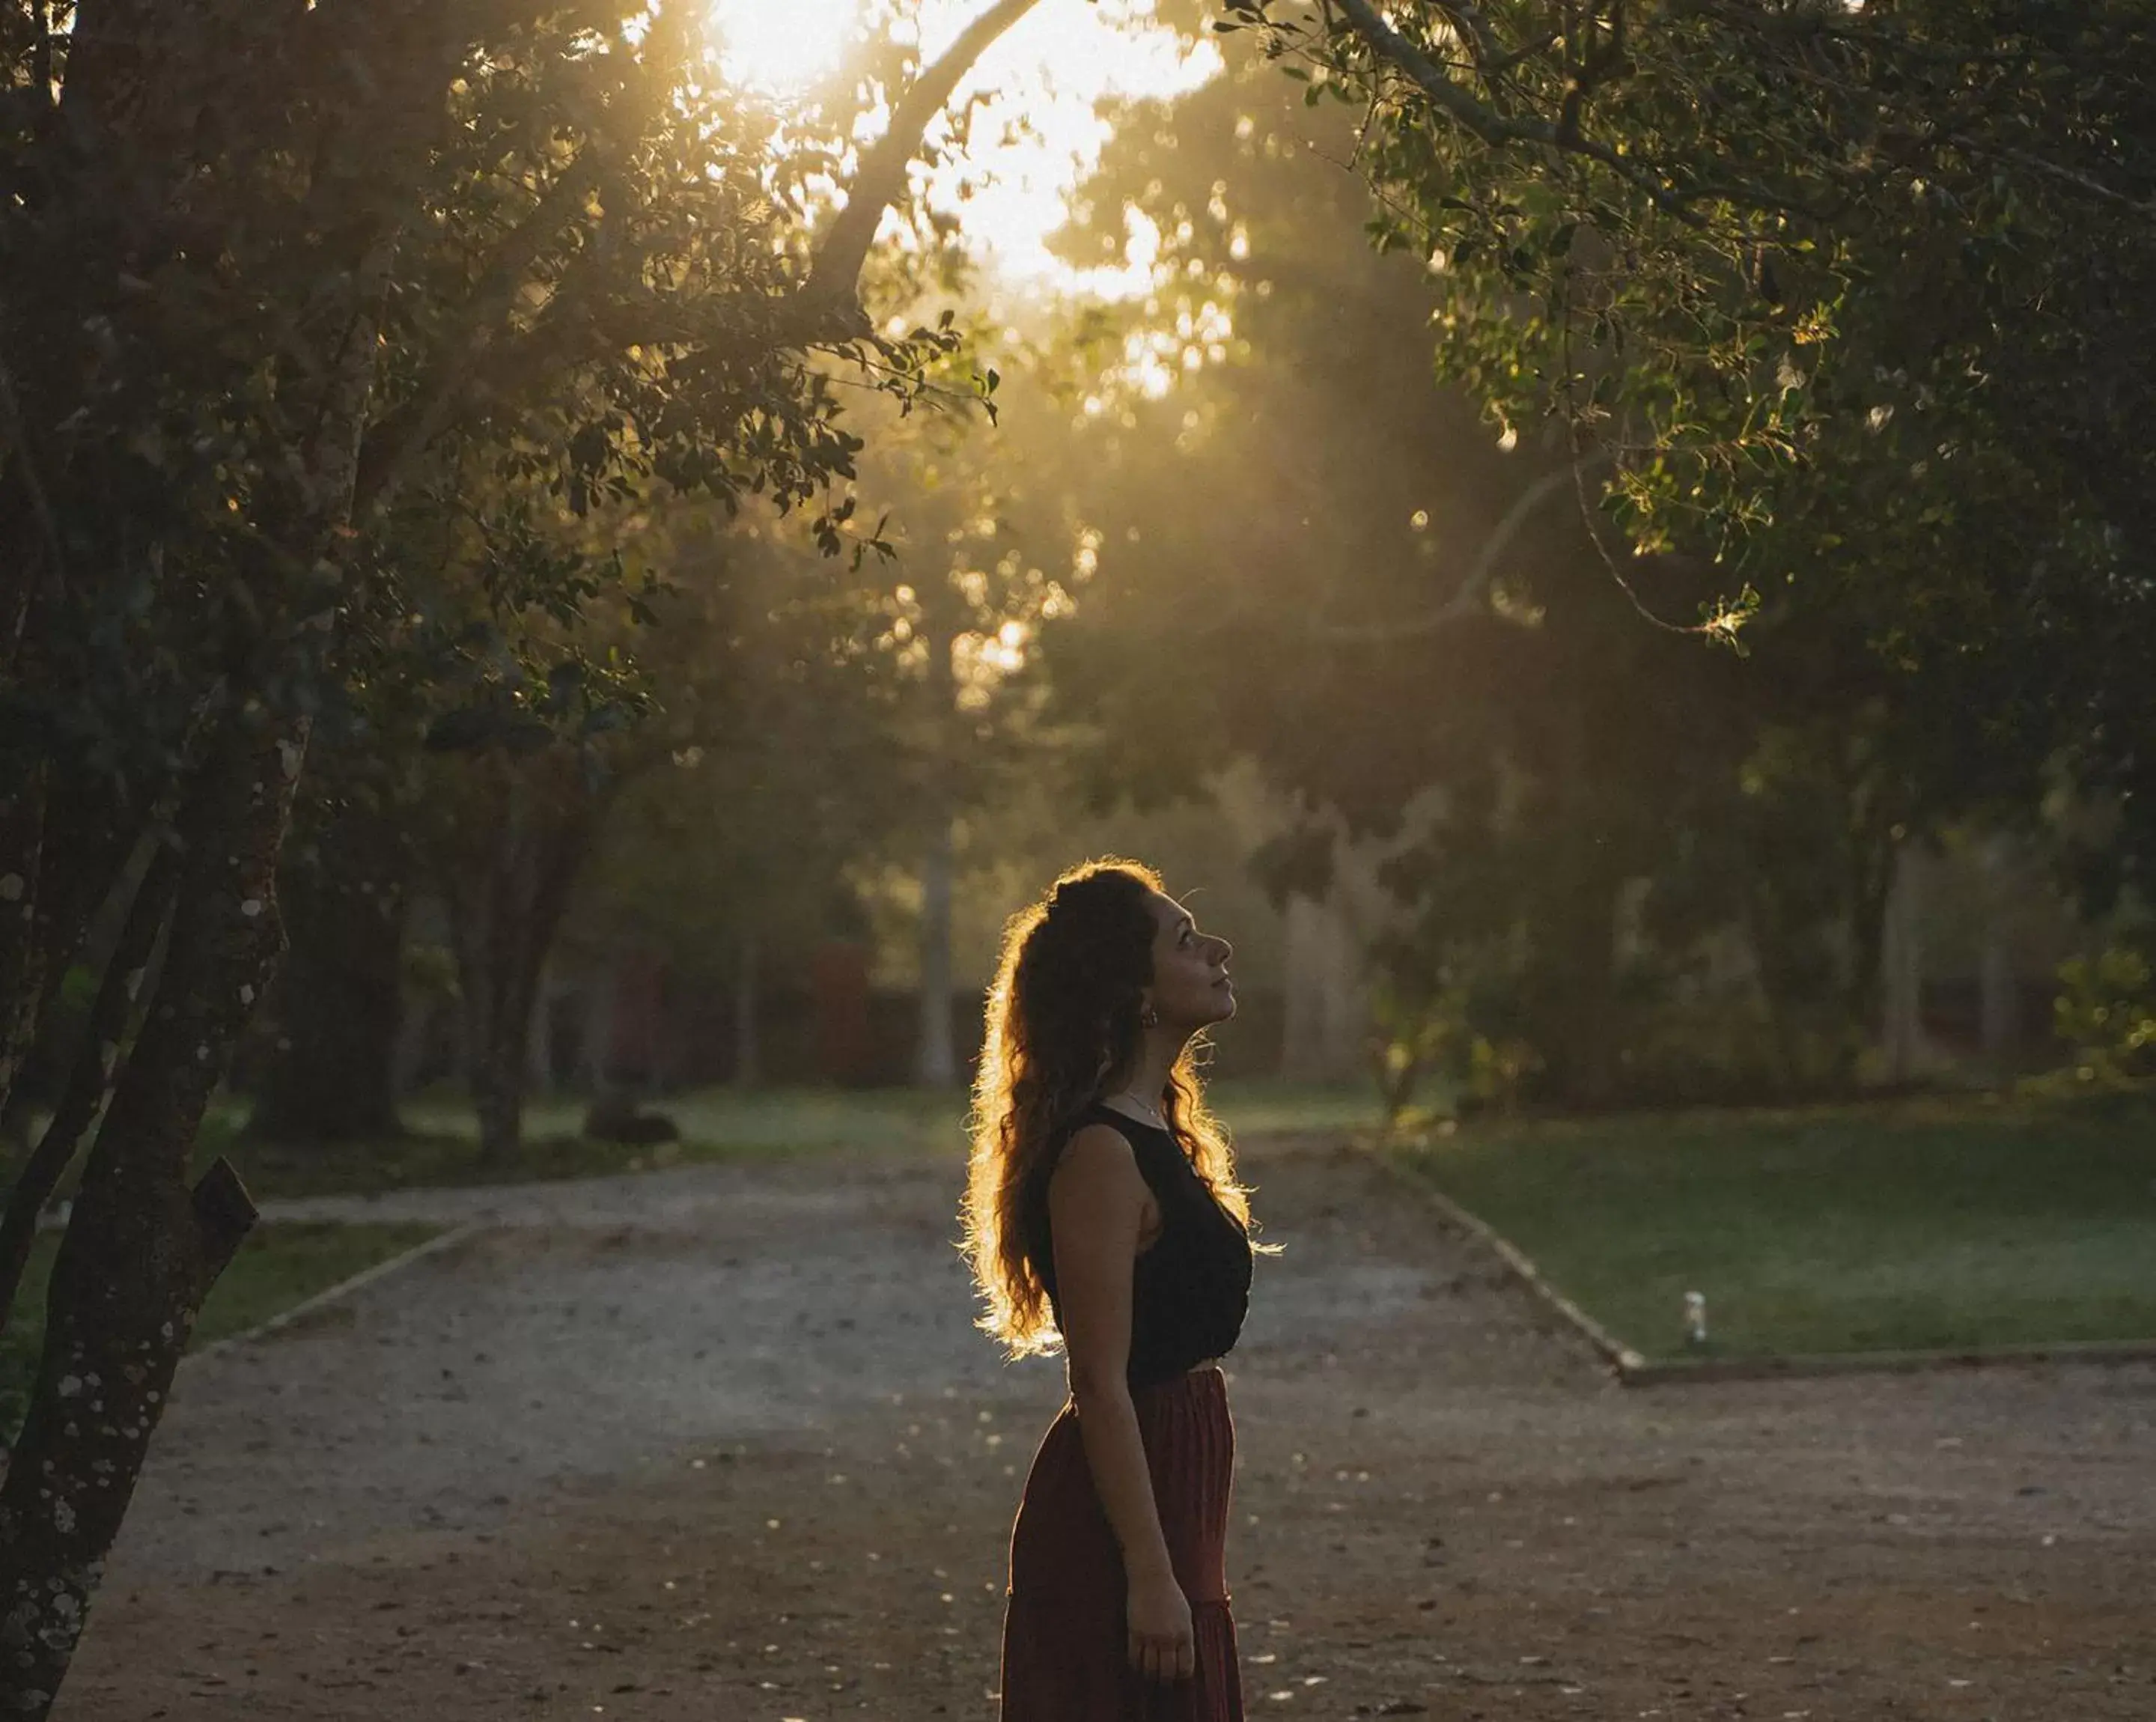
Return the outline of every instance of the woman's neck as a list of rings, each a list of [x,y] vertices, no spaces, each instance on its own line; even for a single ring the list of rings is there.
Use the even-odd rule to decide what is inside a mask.
[[[1164,1097],[1172,1072],[1188,1039],[1188,1034],[1166,1035],[1157,1030],[1149,1033],[1141,1045],[1137,1062],[1125,1081],[1109,1084],[1103,1098],[1116,1099],[1152,1111],[1165,1120]]]

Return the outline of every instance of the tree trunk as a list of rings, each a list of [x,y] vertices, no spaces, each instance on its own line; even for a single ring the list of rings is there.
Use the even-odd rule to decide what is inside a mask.
[[[8,1195],[4,1216],[0,1216],[0,1333],[5,1333],[36,1236],[39,1215],[73,1161],[80,1140],[106,1098],[139,988],[170,910],[180,871],[177,851],[164,841],[137,886],[124,927],[106,958],[104,972],[56,1101],[55,1108]]]
[[[754,928],[744,932],[738,949],[734,1002],[735,1053],[733,1077],[736,1087],[747,1090],[760,1086],[762,1078],[759,971],[759,938]]]
[[[394,1138],[403,1132],[397,1109],[397,1056],[403,1018],[402,943],[408,861],[398,821],[372,808],[350,808],[327,821],[308,855],[290,857],[280,883],[290,943],[272,1003],[277,1046],[264,1071],[249,1125],[249,1135],[281,1144],[326,1144]]]
[[[7,777],[0,785],[0,1111],[5,1111],[17,1072],[28,1056],[46,990],[43,941],[38,937],[38,883],[45,870],[47,763],[32,761],[28,750],[10,749],[0,757],[0,769]]]
[[[1345,906],[1347,856],[1337,859],[1332,881],[1323,899],[1297,893],[1289,897],[1285,912],[1286,937],[1281,1068],[1283,1076],[1306,1082],[1337,1082],[1352,1078],[1363,1070],[1370,1026],[1368,1001],[1358,996],[1358,948]]]
[[[2004,1072],[2012,1062],[2020,1035],[2019,1000],[2014,960],[2010,917],[2014,855],[2011,839],[2001,834],[1987,840],[1983,850],[1985,888],[1983,943],[1979,963],[1979,1044],[1984,1058],[1996,1072]]]
[[[536,1093],[543,1097],[555,1092],[560,1083],[555,1057],[555,1013],[559,984],[550,977],[550,964],[543,962],[536,981],[524,1042],[525,1082],[527,1093]]]
[[[459,784],[439,863],[463,998],[467,1078],[479,1120],[480,1161],[492,1168],[511,1163],[520,1154],[531,1023],[546,963],[605,811],[624,779],[618,774],[596,790],[588,784],[580,758],[544,753],[528,760],[488,759],[471,762],[472,779]]]
[[[23,1082],[35,1052],[43,1062],[64,1055],[61,987],[66,971],[83,954],[100,925],[112,937],[139,871],[131,870],[130,857],[146,828],[142,812],[130,818],[115,799],[108,783],[76,758],[54,768],[43,761],[29,777],[11,778],[12,807],[0,820],[0,1005],[12,1044],[0,1047],[0,1109],[22,1139],[28,1139],[27,1109],[55,1097],[33,1092]],[[13,754],[0,767],[12,771],[22,760]],[[152,812],[146,825],[154,830],[161,815]]]
[[[525,1097],[525,1070],[521,1046],[513,1040],[506,1048],[490,1037],[475,1047],[468,1073],[479,1128],[479,1158],[483,1165],[496,1169],[515,1164],[521,1154],[521,1116]]]
[[[920,1033],[915,1078],[921,1087],[951,1087],[958,1079],[951,1024],[952,897],[955,863],[952,826],[947,819],[940,822],[932,835],[923,861],[921,939]]]
[[[180,813],[185,854],[168,948],[156,992],[100,1127],[51,1282],[45,1341],[25,1426],[0,1490],[0,1706],[23,1716],[45,1717],[78,1644],[103,1561],[120,1528],[199,1303],[245,1235],[254,1213],[235,1174],[222,1161],[190,1190],[189,1159],[205,1105],[280,950],[274,874],[305,732],[242,733],[236,717],[215,741]]]
[[[1881,1040],[1888,1081],[1899,1086],[1915,1079],[1927,1054],[1921,1018],[1922,956],[1919,918],[1921,911],[1920,859],[1911,844],[1899,846],[1881,933]]]

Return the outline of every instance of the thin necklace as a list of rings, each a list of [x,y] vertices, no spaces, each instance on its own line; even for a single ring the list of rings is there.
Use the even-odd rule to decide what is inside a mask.
[[[1164,1130],[1168,1128],[1165,1119],[1157,1106],[1150,1105],[1127,1091],[1122,1091],[1106,1097],[1106,1102],[1124,1101],[1143,1114],[1142,1120],[1156,1128]]]

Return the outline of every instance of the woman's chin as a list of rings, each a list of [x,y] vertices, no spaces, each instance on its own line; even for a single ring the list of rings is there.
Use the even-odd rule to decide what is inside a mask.
[[[1214,1007],[1216,1013],[1211,1020],[1215,1023],[1224,1022],[1234,1019],[1237,1010],[1237,1002],[1232,992],[1224,990],[1222,996]]]

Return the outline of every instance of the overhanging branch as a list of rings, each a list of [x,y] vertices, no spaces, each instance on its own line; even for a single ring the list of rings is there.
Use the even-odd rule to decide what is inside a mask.
[[[502,392],[528,387],[533,377],[559,373],[630,346],[696,345],[701,331],[686,327],[613,328],[606,342],[595,319],[564,347],[558,324],[545,317],[530,332],[504,341],[499,328],[519,280],[518,263],[526,270],[597,182],[597,147],[590,145],[508,239],[470,300],[471,312],[409,400],[369,429],[361,454],[356,512],[384,506],[429,445],[473,408]],[[1039,0],[999,0],[973,21],[901,95],[887,131],[865,152],[844,204],[817,244],[804,283],[791,295],[730,309],[756,313],[731,321],[766,329],[775,349],[857,339],[869,332],[855,297],[860,275],[884,214],[905,193],[908,169],[929,126],[988,48],[1036,6]]]
[[[846,203],[818,244],[802,299],[812,314],[827,313],[835,307],[852,308],[859,277],[884,214],[903,195],[909,167],[929,126],[983,54],[1038,3],[1038,0],[998,0],[969,24],[940,59],[925,69],[901,98],[886,134],[864,155]]]
[[[1373,624],[1320,625],[1314,632],[1323,641],[1342,644],[1387,644],[1436,633],[1451,624],[1486,611],[1485,596],[1506,551],[1536,509],[1556,490],[1574,481],[1575,466],[1568,462],[1538,476],[1520,493],[1486,540],[1452,597],[1435,609],[1400,620]]]
[[[1409,79],[1436,107],[1474,136],[1496,149],[1524,144],[1589,160],[1611,170],[1647,197],[1659,209],[1691,227],[1705,228],[1706,219],[1681,196],[1650,172],[1600,142],[1542,120],[1509,117],[1481,102],[1386,21],[1369,0],[1332,0],[1355,31],[1379,56]]]

